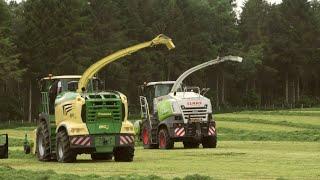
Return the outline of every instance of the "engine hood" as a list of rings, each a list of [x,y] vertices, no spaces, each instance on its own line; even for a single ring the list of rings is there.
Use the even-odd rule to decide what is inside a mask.
[[[177,92],[174,94],[175,93],[170,93],[167,95],[174,99],[178,100],[189,99],[209,99],[197,93],[193,92]]]
[[[212,113],[212,109],[210,99],[207,98],[197,93],[193,92],[176,92],[176,94],[172,93],[168,94],[168,95],[156,98],[156,105],[159,117],[161,117],[158,119],[162,120],[170,116],[175,115],[182,115],[184,116],[186,111],[191,112],[191,111],[197,113],[195,112],[200,111],[203,113],[208,114]],[[187,121],[184,117],[185,122]]]

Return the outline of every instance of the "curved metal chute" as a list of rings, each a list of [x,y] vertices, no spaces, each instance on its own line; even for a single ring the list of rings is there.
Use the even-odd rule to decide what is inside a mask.
[[[138,44],[125,49],[120,50],[100,60],[94,64],[92,65],[84,72],[79,81],[78,86],[77,92],[84,92],[89,81],[92,77],[104,67],[110,63],[118,59],[131,54],[144,48],[148,47],[152,47],[161,44],[166,45],[166,47],[170,50],[174,48],[175,48],[175,46],[170,38],[164,35],[160,34],[152,40],[150,41]]]
[[[185,78],[196,71],[197,71],[211,65],[217,64],[225,61],[229,61],[242,62],[242,60],[243,58],[236,56],[226,56],[224,57],[217,57],[216,59],[212,60],[209,61],[196,66],[186,71],[178,77],[178,78],[173,86],[171,90],[172,93],[176,92],[179,87]]]

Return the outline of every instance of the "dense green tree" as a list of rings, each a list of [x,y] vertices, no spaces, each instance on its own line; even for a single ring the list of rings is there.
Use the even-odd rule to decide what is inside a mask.
[[[265,47],[267,43],[268,38],[266,32],[268,14],[270,11],[270,5],[264,0],[249,0],[245,2],[240,18],[239,23],[239,38],[241,42],[242,48],[241,54],[243,54],[244,60],[242,64],[238,66],[237,73],[239,74],[240,82],[244,82],[245,86],[244,88],[245,90],[244,97],[249,96],[248,92],[251,92],[251,94],[260,94],[263,92],[257,92],[257,79],[260,78],[256,75],[263,70],[268,68],[262,63],[264,59],[264,53]]]
[[[67,72],[70,74],[76,74],[85,69],[91,57],[90,38],[88,28],[89,19],[88,18],[89,11],[87,2],[79,0],[73,1],[36,0],[32,1],[26,1],[23,5],[24,10],[23,17],[23,22],[24,30],[19,33],[21,43],[19,48],[24,52],[23,63],[28,64],[31,71],[34,75],[34,77],[50,73],[59,74]]]
[[[2,0],[0,0],[0,100],[1,98],[0,105],[0,117],[5,119],[14,118],[22,118],[23,114],[21,110],[22,105],[19,101],[19,91],[15,88],[17,88],[16,84],[20,83],[21,77],[25,70],[19,66],[20,55],[17,50],[16,46],[13,42],[12,23],[12,15],[9,6]]]
[[[285,97],[287,103],[294,103],[300,99],[300,94],[301,87],[301,83],[306,83],[306,81],[300,81],[302,74],[304,73],[303,64],[307,64],[308,60],[310,60],[309,52],[312,48],[314,33],[316,27],[312,16],[310,4],[307,0],[296,0],[286,1],[286,0],[274,9],[268,24],[269,30],[269,51],[271,64],[279,70],[279,75],[283,77]],[[308,74],[309,70],[306,69]]]
[[[19,54],[17,51],[16,46],[12,41],[12,34],[10,26],[11,26],[11,16],[9,8],[5,1],[1,0],[0,3],[0,80],[3,81],[14,80],[18,80],[20,79],[23,72],[23,69],[22,69],[18,67],[19,61]]]
[[[184,71],[196,65],[219,56],[232,54],[244,57],[244,63],[226,63],[208,68],[194,74],[186,80],[186,84],[212,88],[208,95],[216,106],[245,106],[288,105],[315,104],[320,102],[320,2],[316,0],[284,0],[279,4],[271,4],[264,0],[247,0],[238,19],[234,10],[235,0],[132,0],[128,1],[110,0],[67,0],[63,1],[49,0],[28,0],[18,3],[12,2],[8,5],[4,0],[0,0],[0,68],[1,102],[11,101],[9,105],[5,103],[0,106],[0,119],[14,119],[26,117],[31,107],[34,115],[36,115],[39,96],[36,79],[51,73],[56,75],[65,74],[80,74],[94,62],[118,50],[150,39],[161,33],[171,36],[177,48],[169,52],[162,47],[140,51],[113,63],[96,75],[103,80],[107,89],[114,89],[125,93],[129,98],[130,112],[138,108],[138,86],[145,82],[154,81],[174,80]],[[24,92],[27,87],[30,93]],[[25,75],[20,76],[26,70]]]

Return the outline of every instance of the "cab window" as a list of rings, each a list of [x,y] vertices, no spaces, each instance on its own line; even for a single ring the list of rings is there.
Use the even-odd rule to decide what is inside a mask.
[[[155,88],[155,98],[169,94],[173,85],[174,84],[158,84],[160,85],[156,85]]]

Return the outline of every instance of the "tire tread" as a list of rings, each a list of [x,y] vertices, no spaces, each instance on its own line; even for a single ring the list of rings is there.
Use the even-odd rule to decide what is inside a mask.
[[[43,120],[41,120],[38,126],[37,135],[37,156],[40,161],[50,161],[51,159],[50,139],[50,135],[49,130],[45,121]],[[38,149],[39,143],[38,145],[38,140],[40,133],[42,133],[44,145],[44,149],[45,148],[43,157],[40,156],[40,153],[38,153]]]

